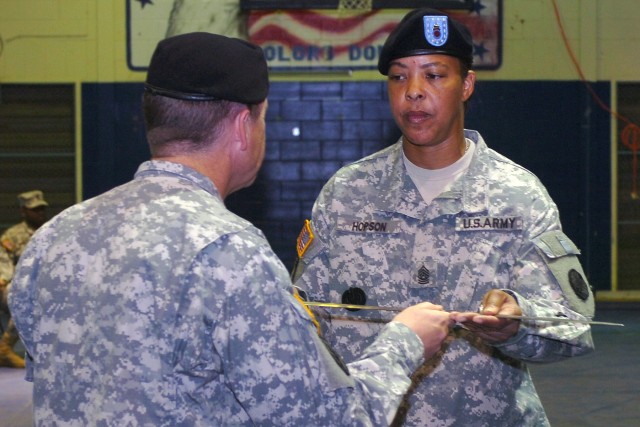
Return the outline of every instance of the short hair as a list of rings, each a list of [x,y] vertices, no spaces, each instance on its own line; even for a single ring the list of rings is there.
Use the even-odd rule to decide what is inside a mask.
[[[224,100],[202,101],[190,101],[161,96],[145,91],[142,102],[147,138],[152,157],[160,157],[197,152],[213,144],[230,119],[236,116],[243,108],[249,108],[253,118],[257,110],[256,105],[250,105]]]

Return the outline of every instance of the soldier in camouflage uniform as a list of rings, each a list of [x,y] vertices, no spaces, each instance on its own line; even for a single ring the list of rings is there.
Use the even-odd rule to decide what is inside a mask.
[[[23,221],[7,229],[0,238],[0,309],[8,315],[7,328],[0,339],[0,366],[16,368],[25,368],[25,360],[12,349],[19,340],[16,328],[7,305],[7,290],[13,276],[15,266],[29,241],[36,230],[47,221],[46,211],[47,203],[41,191],[35,190],[18,194],[18,200]]]
[[[477,131],[463,130],[465,104],[473,92],[476,75],[471,71],[472,43],[468,29],[436,10],[411,11],[390,35],[381,52],[378,70],[388,77],[389,103],[403,137],[396,144],[339,170],[324,187],[314,205],[310,227],[314,237],[299,262],[296,285],[307,292],[309,300],[400,307],[427,300],[442,305],[462,327],[453,329],[441,351],[414,374],[412,386],[393,424],[412,426],[547,426],[548,421],[525,363],[552,362],[592,352],[593,344],[588,324],[499,319],[495,314],[565,317],[584,320],[594,315],[593,296],[577,257],[579,250],[561,230],[558,209],[535,175],[489,148]],[[386,311],[330,309],[326,309],[328,339],[349,362],[371,343],[389,317]]]
[[[142,163],[132,181],[70,208],[55,217],[38,232],[19,262],[8,300],[30,357],[27,364],[28,378],[34,381],[33,407],[36,425],[191,426],[293,426],[388,425],[408,387],[412,370],[439,349],[452,323],[449,314],[428,302],[401,312],[359,359],[345,367],[321,339],[306,308],[295,297],[289,275],[257,228],[224,208],[225,196],[252,183],[264,157],[268,81],[267,66],[261,48],[240,40],[206,33],[191,33],[165,39],[158,44],[148,70],[143,106],[152,160]]]

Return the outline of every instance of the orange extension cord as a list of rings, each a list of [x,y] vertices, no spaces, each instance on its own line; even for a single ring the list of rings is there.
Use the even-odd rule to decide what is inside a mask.
[[[556,0],[552,0],[555,15],[565,46],[576,69],[582,82],[584,83],[587,89],[598,106],[626,124],[620,133],[622,144],[631,150],[633,156],[632,163],[632,182],[631,199],[638,199],[639,197],[637,186],[638,160],[638,152],[640,149],[640,127],[624,116],[618,113],[605,104],[595,92],[585,77],[570,45],[563,26]]]

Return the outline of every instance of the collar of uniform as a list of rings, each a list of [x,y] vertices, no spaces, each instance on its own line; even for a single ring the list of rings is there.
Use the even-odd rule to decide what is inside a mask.
[[[486,164],[480,160],[487,155],[488,148],[479,132],[472,130],[465,130],[465,137],[474,142],[475,146],[475,151],[467,172],[453,185],[452,190],[462,193],[462,210],[468,213],[474,213],[487,212],[489,207],[487,181],[487,177],[490,171],[486,170]]]
[[[380,191],[377,195],[375,206],[384,206],[389,208],[378,210],[389,215],[399,214],[419,220],[457,214],[462,211],[475,212],[479,208],[480,212],[487,204],[482,202],[478,207],[478,199],[470,194],[460,182],[464,180],[457,181],[453,188],[440,196],[434,202],[427,205],[410,177],[403,162],[402,155],[402,144],[400,139],[398,142],[379,154],[386,157],[383,162],[384,167],[380,181],[387,183],[384,187],[384,191]],[[477,140],[472,137],[473,142]]]
[[[416,218],[433,218],[446,215],[455,215],[462,212],[471,213],[488,212],[488,202],[486,184],[486,172],[478,158],[486,154],[487,146],[480,134],[473,130],[465,130],[465,137],[475,142],[475,151],[467,172],[453,184],[451,189],[441,194],[429,205],[425,204],[407,172],[402,161],[402,150],[400,142],[397,150],[393,150],[391,179],[398,177],[395,188],[390,188],[388,195],[389,199],[395,197],[395,201],[389,201],[389,206],[396,206],[396,212]]]
[[[414,218],[419,219],[424,218],[428,207],[424,202],[418,190],[409,175],[404,164],[402,154],[402,138],[393,146],[389,154],[388,171],[388,179],[390,183],[386,191],[380,193],[380,197],[383,201],[376,206],[388,206],[393,207],[393,212],[399,213]]]
[[[179,163],[157,160],[149,160],[141,164],[135,174],[135,178],[142,178],[148,176],[173,176],[180,179],[188,180],[209,193],[219,198],[220,195],[214,183],[209,178],[197,171],[191,168]]]
[[[488,199],[486,189],[486,180],[484,176],[474,176],[466,174],[461,179],[455,182],[450,190],[441,194],[437,199],[444,213],[451,214],[456,214],[462,212],[470,214],[487,212],[488,206]]]

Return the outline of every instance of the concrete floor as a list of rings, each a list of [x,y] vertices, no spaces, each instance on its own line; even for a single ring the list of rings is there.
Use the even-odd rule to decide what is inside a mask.
[[[592,330],[597,351],[589,355],[553,364],[530,366],[535,383],[553,427],[621,427],[640,426],[640,304],[610,304],[603,308],[598,307],[596,320],[624,323],[625,327],[594,326]],[[23,380],[24,370],[0,368],[0,427],[32,427],[31,404],[31,385]]]
[[[595,353],[554,364],[530,366],[533,378],[553,427],[625,427],[640,426],[640,306],[635,304],[615,304],[597,308],[595,320],[623,323],[625,327],[592,326],[592,332],[596,348]]]

